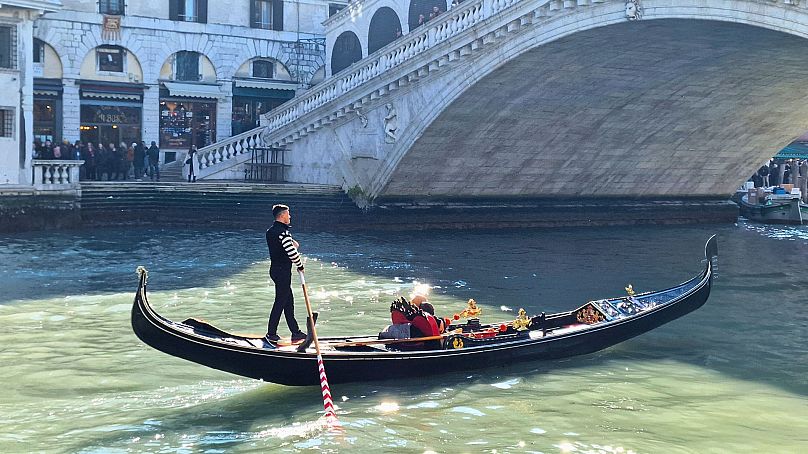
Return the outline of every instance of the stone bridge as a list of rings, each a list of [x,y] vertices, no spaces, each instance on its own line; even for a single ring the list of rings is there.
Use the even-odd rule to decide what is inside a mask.
[[[468,0],[420,26],[410,29],[413,1],[359,0],[328,20],[328,61],[354,51],[356,62],[266,116],[261,127],[205,149],[199,155],[202,178],[242,178],[246,147],[257,144],[285,147],[290,181],[339,185],[360,199],[379,201],[503,197],[625,197],[674,198],[727,196],[767,159],[808,128],[808,6],[798,0],[631,0]],[[374,16],[382,10],[399,18],[403,34],[369,55]],[[342,38],[347,31],[355,36],[353,47]]]

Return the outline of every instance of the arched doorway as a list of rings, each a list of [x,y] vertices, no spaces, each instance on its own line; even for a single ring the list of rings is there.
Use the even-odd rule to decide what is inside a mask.
[[[430,16],[434,17],[436,7],[438,13],[446,12],[447,4],[445,0],[412,0],[410,4],[408,24],[410,30],[413,30],[422,24],[429,21],[431,17]],[[424,19],[420,19],[422,15]]]
[[[337,39],[332,50],[331,67],[331,73],[335,74],[348,67],[354,63],[362,59],[362,53],[361,44],[356,34],[350,31],[344,31]]]
[[[34,37],[33,44],[33,96],[34,100],[33,109],[33,124],[34,138],[44,144],[47,141],[60,143],[62,138],[63,118],[62,114],[63,68],[60,57],[52,46],[41,40]]]
[[[372,17],[369,28],[368,47],[368,54],[371,54],[398,38],[402,33],[400,20],[396,13],[390,7],[381,7]]]

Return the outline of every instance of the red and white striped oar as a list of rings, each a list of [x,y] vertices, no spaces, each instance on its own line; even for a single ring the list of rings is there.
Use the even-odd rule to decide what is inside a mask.
[[[317,361],[324,406],[326,421],[332,429],[343,430],[337,419],[332,397],[320,349],[319,342],[314,324],[314,320],[306,286],[304,272],[299,270],[299,274],[303,290],[304,298],[309,319],[312,320],[310,328],[311,329],[317,355]]]

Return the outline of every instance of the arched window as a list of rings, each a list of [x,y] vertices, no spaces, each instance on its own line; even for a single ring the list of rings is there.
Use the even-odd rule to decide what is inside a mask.
[[[362,53],[360,41],[356,35],[350,31],[346,31],[338,36],[332,51],[331,66],[331,74],[335,74],[348,67],[354,63],[362,59]]]
[[[390,7],[382,7],[372,17],[369,28],[368,49],[368,54],[371,54],[398,38],[402,34],[400,20],[396,13]]]
[[[174,71],[175,69],[175,79],[179,81],[197,81],[201,79],[199,60],[200,54],[192,51],[180,51],[176,53]]]
[[[117,46],[100,46],[96,48],[97,62],[97,71],[123,73],[124,71],[125,50]]]
[[[408,21],[410,30],[413,30],[441,13],[445,12],[447,4],[445,0],[412,0],[410,4]]]

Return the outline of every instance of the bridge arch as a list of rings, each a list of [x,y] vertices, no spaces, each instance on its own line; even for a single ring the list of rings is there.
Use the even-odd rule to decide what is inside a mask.
[[[363,58],[362,46],[358,37],[353,31],[345,31],[339,35],[332,49],[331,62],[331,70],[332,74],[336,74],[356,62]]]
[[[779,0],[762,9],[760,0],[643,0],[640,21],[627,21],[624,0],[579,3],[542,0],[498,1],[468,0],[412,36],[395,60],[395,71],[388,71],[386,55],[355,69],[348,85],[331,78],[298,105],[308,108],[271,118],[265,140],[293,145],[305,151],[292,174],[306,182],[326,181],[323,172],[309,171],[309,148],[324,137],[344,133],[345,143],[362,140],[355,132],[364,131],[369,152],[357,146],[342,147],[342,154],[321,154],[318,163],[328,166],[336,184],[359,185],[370,198],[423,195],[493,195],[489,190],[504,182],[519,196],[666,195],[713,195],[732,192],[767,157],[808,128],[808,113],[789,96],[808,84],[800,73],[781,76],[742,73],[734,82],[719,72],[707,77],[705,71],[721,66],[717,61],[742,54],[736,47],[724,54],[721,45],[679,34],[680,43],[689,49],[667,50],[646,27],[661,29],[678,22],[705,25],[726,31],[727,24],[741,27],[756,39],[761,29],[808,37],[808,9]],[[752,43],[757,67],[770,71],[773,64],[787,64],[794,42],[784,45],[771,35],[754,40],[734,31],[735,46]],[[357,8],[355,16],[345,17],[328,32],[334,35],[350,28],[365,42],[371,11]],[[669,61],[678,61],[682,68],[667,67],[671,85],[642,85],[659,78]],[[674,58],[706,49],[715,60],[683,61]],[[700,75],[690,85],[713,86],[713,90],[698,91],[676,76],[690,72]],[[432,164],[426,178],[407,180],[407,171]],[[471,114],[483,115],[478,132],[462,128]],[[575,53],[564,47],[568,60],[553,58],[551,50],[561,46],[577,47]],[[466,136],[477,138],[469,153],[456,154],[455,145],[469,143]],[[589,107],[583,94],[593,87],[602,88]],[[771,64],[760,61],[766,47],[780,59]],[[771,76],[774,84],[736,86],[738,81],[750,83]],[[780,106],[758,101],[759,93],[770,93]],[[463,167],[487,168],[485,175],[463,174]],[[614,27],[627,27],[621,35],[597,35]],[[643,60],[662,51],[673,58],[655,61]],[[548,52],[539,59],[526,55],[543,48]],[[492,103],[480,103],[490,92],[499,95]],[[396,129],[390,144],[384,134],[391,125]],[[732,135],[732,130],[737,123],[749,131]],[[669,118],[653,117],[657,112],[675,111]],[[352,154],[377,160],[346,160]],[[635,126],[642,121],[658,128],[645,129]],[[579,177],[591,173],[596,185]],[[774,115],[761,115],[758,108],[766,107]],[[622,52],[602,47],[608,41]],[[635,36],[625,30],[646,30]],[[642,103],[656,101],[655,110]],[[704,109],[723,107],[724,113]],[[402,20],[409,16],[396,7]],[[790,55],[800,66],[804,59]],[[739,58],[737,66],[751,66]],[[517,105],[522,116],[513,113]]]
[[[808,108],[793,99],[808,82],[808,62],[796,65],[794,76],[777,75],[774,67],[786,66],[801,53],[808,52],[808,40],[759,27],[728,22],[662,19],[653,21],[606,23],[537,44],[529,33],[512,42],[506,65],[501,64],[503,56],[483,53],[465,69],[463,78],[448,74],[434,79],[444,101],[425,105],[403,130],[394,156],[387,160],[369,191],[381,200],[428,196],[525,196],[554,197],[635,196],[642,193],[652,196],[706,196],[730,193],[768,158],[808,128]],[[602,48],[598,43],[642,43],[619,50]],[[436,167],[424,173],[424,162]],[[657,51],[658,59],[644,60]],[[768,58],[775,48],[779,58]],[[732,69],[747,68],[742,75]],[[659,79],[664,72],[671,80]]]
[[[368,34],[368,54],[371,54],[393,41],[402,35],[402,25],[400,19],[394,10],[388,7],[380,7],[373,15],[370,22]]]

